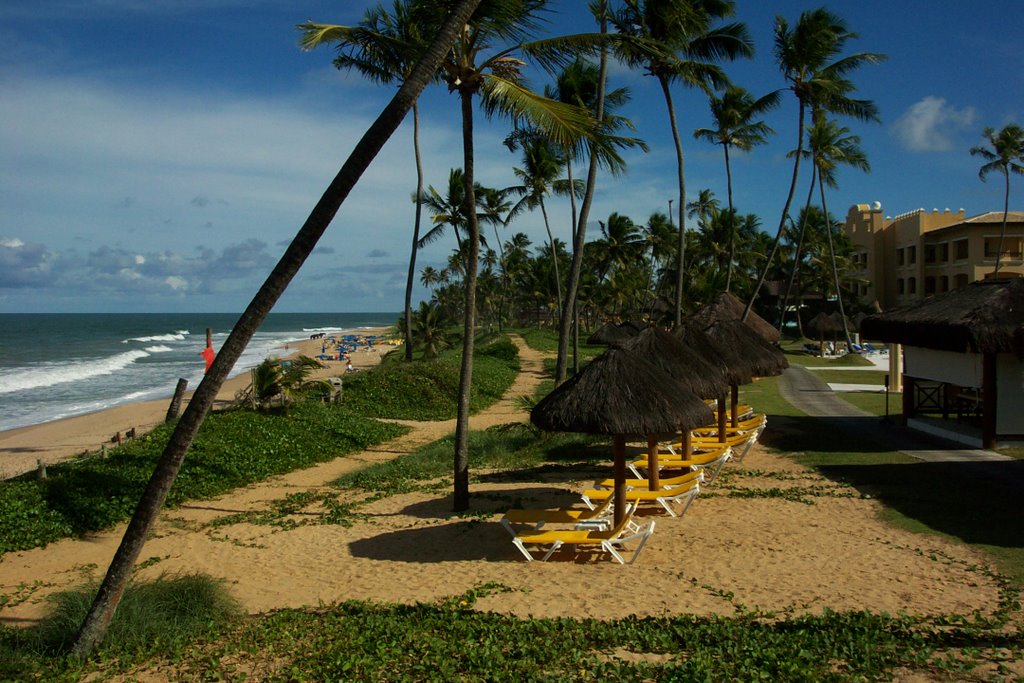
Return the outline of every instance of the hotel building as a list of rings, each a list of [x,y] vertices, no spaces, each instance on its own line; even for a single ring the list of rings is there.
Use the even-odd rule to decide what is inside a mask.
[[[965,219],[963,208],[956,212],[919,209],[883,219],[881,204],[877,201],[873,205],[858,204],[849,208],[844,228],[854,247],[854,269],[849,275],[855,282],[854,291],[863,303],[876,304],[883,310],[912,303],[932,294],[943,292],[991,277],[994,270],[1003,215],[1002,211],[992,211]],[[1024,212],[1012,211],[1008,213],[1006,233],[1000,263],[1000,276],[1017,277],[1024,276]]]

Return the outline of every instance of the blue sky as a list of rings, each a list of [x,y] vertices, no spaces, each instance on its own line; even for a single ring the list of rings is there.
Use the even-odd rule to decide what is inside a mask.
[[[370,2],[298,0],[6,0],[0,14],[0,312],[239,311],[247,304],[357,140],[393,91],[332,69],[330,49],[302,53],[294,26],[307,19],[336,23],[356,23]],[[887,216],[918,208],[965,209],[968,215],[1002,208],[1002,180],[978,181],[979,160],[967,154],[985,127],[1024,122],[1024,47],[1019,39],[1024,3],[1008,0],[970,2],[853,0],[827,3],[861,36],[850,49],[886,53],[889,60],[856,74],[860,95],[878,103],[882,124],[845,123],[860,137],[873,167],[870,175],[843,169],[828,205],[841,218],[852,203],[880,201]],[[411,235],[415,178],[408,121],[382,150],[275,311],[396,311],[401,308]],[[589,234],[614,210],[642,223],[674,197],[674,160],[663,100],[653,80],[614,65],[611,86],[631,88],[633,100],[622,112],[631,117],[652,151],[628,155],[628,175],[599,183]],[[733,160],[736,207],[762,216],[765,229],[774,231],[788,185],[791,163],[784,154],[795,145],[796,105],[790,96],[767,120],[778,132],[770,144]],[[729,66],[734,81],[759,95],[784,85],[771,56],[774,15],[795,21],[801,11],[821,3],[740,0],[737,18],[748,23],[758,51],[754,60]],[[441,189],[452,166],[462,165],[456,98],[437,86],[422,98],[422,142],[428,183]],[[710,124],[703,95],[675,90],[686,154],[688,192],[709,188],[725,200],[725,174],[720,148],[692,139],[691,131]],[[477,178],[486,185],[511,186],[517,158],[500,144],[508,124],[477,120]],[[551,33],[591,30],[583,0],[552,1]],[[420,265],[442,265],[455,241],[449,236],[420,253]],[[525,231],[538,245],[545,237],[540,215],[524,215],[507,232]],[[554,199],[550,208],[557,237],[568,239],[568,207]],[[1014,179],[1010,208],[1024,208],[1024,181]]]

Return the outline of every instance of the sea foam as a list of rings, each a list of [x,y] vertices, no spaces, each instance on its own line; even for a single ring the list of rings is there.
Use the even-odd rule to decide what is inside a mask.
[[[0,394],[80,381],[98,376],[112,374],[127,367],[139,359],[151,356],[148,352],[141,350],[132,350],[105,358],[56,363],[47,363],[25,369],[11,371],[0,378]]]

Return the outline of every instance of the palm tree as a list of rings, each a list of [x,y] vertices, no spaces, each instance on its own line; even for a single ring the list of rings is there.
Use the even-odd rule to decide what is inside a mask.
[[[442,309],[436,303],[420,301],[418,310],[413,317],[413,326],[415,339],[423,345],[423,359],[433,359],[437,357],[437,352],[447,344],[444,332],[446,325]]]
[[[776,17],[774,50],[776,62],[798,103],[797,145],[795,149],[793,170],[790,187],[781,214],[777,231],[767,258],[744,312],[743,318],[747,317],[772,265],[784,232],[799,175],[799,168],[803,150],[805,119],[808,108],[849,116],[865,121],[878,121],[877,109],[873,102],[850,97],[856,86],[847,77],[862,65],[879,63],[886,58],[882,54],[862,52],[840,57],[846,44],[858,35],[847,29],[845,22],[825,8],[803,12],[795,26],[791,27],[783,17]]]
[[[431,185],[423,195],[421,202],[431,213],[432,228],[419,239],[417,247],[422,248],[442,237],[449,225],[452,229],[459,249],[463,249],[462,231],[466,229],[468,221],[466,215],[464,177],[463,169],[453,168],[449,172],[447,188],[443,195]]]
[[[979,170],[979,178],[984,182],[989,172],[998,171],[1004,175],[1005,183],[1003,217],[993,276],[998,276],[1008,216],[1009,182],[1010,173],[1014,173],[1024,175],[1024,145],[1024,129],[1015,124],[1009,124],[997,133],[992,127],[986,127],[983,132],[983,136],[991,147],[976,146],[969,149],[972,156],[981,156],[986,162]]]
[[[720,201],[714,195],[713,191],[709,189],[703,189],[698,192],[698,197],[687,205],[687,210],[686,215],[690,218],[697,218],[698,221],[706,219],[709,215],[720,210]]]
[[[420,93],[433,77],[458,32],[481,0],[461,0],[453,6],[446,20],[434,33],[434,40],[408,78],[360,140],[278,262],[237,322],[192,397],[174,429],[150,479],[72,646],[71,655],[79,659],[88,657],[104,637],[136,561],[180,468],[184,458],[222,385],[258,328],[314,248],[356,182],[399,125]]]
[[[512,203],[507,199],[509,191],[504,189],[480,187],[478,203],[480,221],[491,225],[494,232],[495,242],[498,248],[497,263],[500,269],[501,290],[497,310],[498,326],[499,332],[502,328],[505,302],[507,296],[508,282],[504,249],[498,230],[499,226],[504,227],[508,225]]]
[[[859,136],[849,134],[849,130],[824,117],[816,117],[809,132],[809,146],[817,176],[822,209],[825,216],[829,216],[826,200],[825,187],[837,188],[838,184],[835,177],[835,170],[841,164],[851,166],[865,172],[871,170],[866,155],[859,146],[860,140]],[[844,335],[848,345],[852,342],[845,314],[832,230],[830,223],[826,231],[833,278],[840,312],[843,321]]]
[[[354,69],[371,80],[384,85],[407,79],[429,42],[417,23],[411,20],[408,0],[394,0],[390,15],[381,4],[367,10],[362,21],[355,27],[307,22],[296,27],[302,32],[301,45],[306,51],[325,44],[335,44],[339,53],[333,64],[339,69]],[[417,181],[414,197],[415,209],[412,244],[408,270],[404,304],[405,328],[405,359],[412,361],[411,324],[411,302],[421,221],[424,176],[419,141],[419,100],[413,102],[413,142]]]
[[[555,101],[531,91],[523,85],[521,72],[526,63],[514,55],[533,57],[545,68],[561,66],[565,62],[568,48],[580,49],[593,41],[584,36],[527,41],[539,25],[539,15],[545,8],[546,0],[487,0],[464,27],[442,64],[443,78],[450,91],[458,94],[462,114],[464,210],[467,234],[463,343],[456,424],[453,482],[453,509],[458,512],[469,508],[468,443],[469,402],[473,368],[473,355],[476,314],[476,289],[480,238],[474,183],[473,109],[474,97],[481,96],[487,113],[503,113],[539,129],[557,145],[574,148],[582,137],[593,137],[594,123],[588,113],[580,108]],[[427,27],[437,19],[437,7],[446,3],[435,1],[414,4],[414,16]]]
[[[776,107],[780,101],[779,92],[775,91],[755,100],[749,92],[739,86],[729,86],[720,98],[712,94],[709,99],[711,112],[715,128],[699,128],[694,131],[694,138],[704,139],[723,148],[727,179],[727,199],[730,215],[734,215],[730,150],[733,147],[741,151],[750,151],[753,147],[766,143],[768,135],[774,133],[773,129],[756,117]],[[735,229],[729,229],[729,267],[724,291],[730,292],[735,255]]]
[[[752,56],[753,45],[745,26],[741,22],[714,26],[715,22],[730,17],[735,10],[732,0],[624,0],[622,7],[614,15],[613,22],[619,34],[618,50],[619,58],[632,68],[642,69],[657,79],[665,99],[677,160],[679,231],[675,313],[675,324],[681,323],[685,261],[685,213],[686,201],[684,157],[670,85],[677,81],[689,87],[698,87],[706,92],[727,85],[727,77],[714,62]]]

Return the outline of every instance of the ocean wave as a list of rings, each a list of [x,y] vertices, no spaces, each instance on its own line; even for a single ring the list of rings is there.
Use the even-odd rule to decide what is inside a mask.
[[[85,380],[93,377],[112,374],[127,367],[139,359],[151,356],[148,352],[141,350],[132,350],[102,359],[73,361],[69,363],[55,363],[42,366],[9,372],[0,378],[0,394],[32,389]]]
[[[182,341],[186,338],[186,333],[176,332],[174,333],[139,337],[135,337],[124,340],[122,343],[126,343],[132,341],[147,343],[154,342],[159,342]]]
[[[145,347],[144,351],[151,353],[157,353],[170,352],[174,350],[172,348],[165,345],[157,345],[155,346]]]

